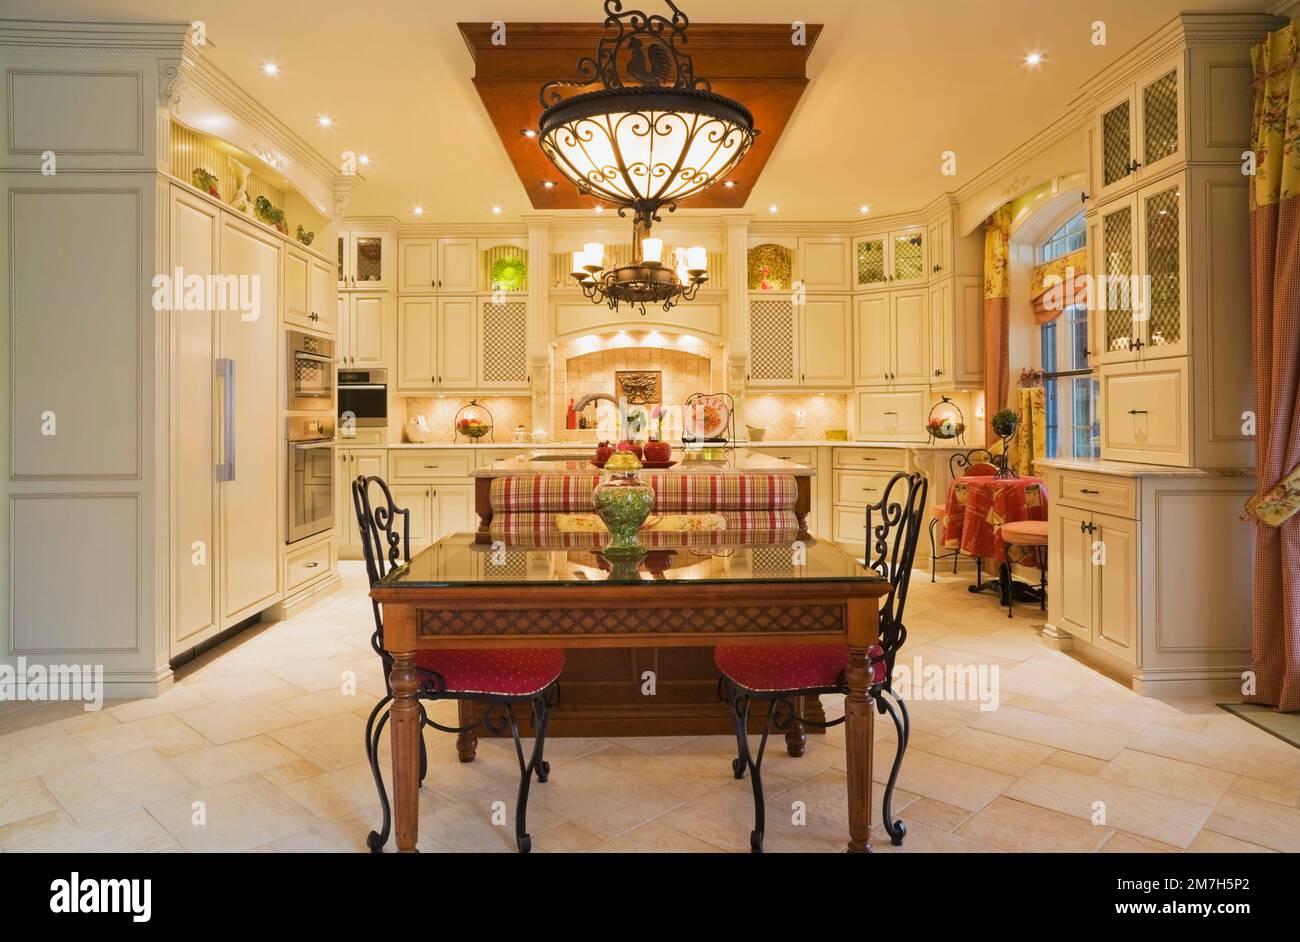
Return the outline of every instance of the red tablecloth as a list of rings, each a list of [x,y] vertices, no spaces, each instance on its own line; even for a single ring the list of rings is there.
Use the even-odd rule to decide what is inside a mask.
[[[1013,479],[1001,479],[991,476],[963,476],[954,480],[948,492],[943,527],[943,545],[950,549],[959,548],[963,554],[993,561],[996,567],[1003,563],[1003,545],[996,529],[1005,522],[1047,519],[1047,492],[1041,477],[1024,477]],[[1039,565],[1038,548],[1012,546],[1010,553],[1013,563],[1035,568]]]

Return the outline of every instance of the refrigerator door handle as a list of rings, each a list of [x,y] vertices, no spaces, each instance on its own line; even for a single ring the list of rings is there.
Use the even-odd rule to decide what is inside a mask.
[[[230,482],[236,479],[235,455],[236,451],[235,411],[236,399],[236,364],[232,358],[217,358],[214,362],[216,376],[222,377],[223,383],[223,414],[222,421],[224,461],[216,466],[215,473],[217,481]]]

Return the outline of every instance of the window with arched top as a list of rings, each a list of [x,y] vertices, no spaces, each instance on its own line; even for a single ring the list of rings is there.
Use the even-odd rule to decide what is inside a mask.
[[[1040,325],[1040,367],[1044,373],[1047,431],[1046,450],[1048,457],[1099,457],[1100,448],[1099,384],[1088,364],[1089,348],[1088,308],[1083,304],[1074,304],[1063,310],[1060,315]],[[1086,227],[1084,213],[1079,213],[1064,223],[1036,248],[1040,264],[1049,263],[1086,247]]]

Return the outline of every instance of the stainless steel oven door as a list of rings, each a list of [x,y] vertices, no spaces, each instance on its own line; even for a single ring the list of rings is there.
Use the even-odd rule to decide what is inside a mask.
[[[334,524],[334,484],[335,466],[334,441],[310,441],[306,442],[290,442],[288,448],[287,542],[292,543],[330,529]]]

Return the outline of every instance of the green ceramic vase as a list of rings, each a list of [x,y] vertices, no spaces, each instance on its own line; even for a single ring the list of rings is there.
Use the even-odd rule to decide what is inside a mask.
[[[654,506],[654,490],[637,479],[636,473],[642,465],[631,452],[619,452],[610,458],[605,467],[609,476],[593,490],[593,504],[609,532],[611,538],[602,551],[607,558],[643,557],[647,551],[640,538],[640,529]]]

